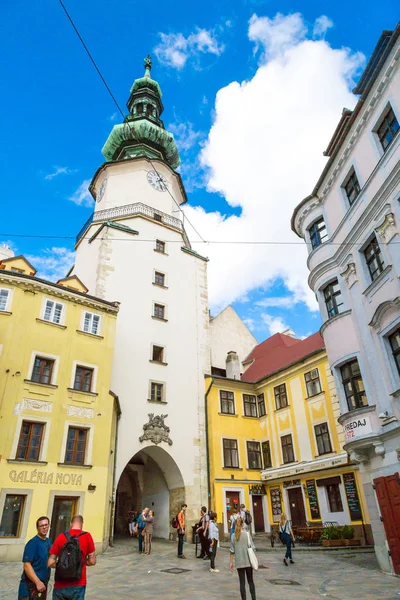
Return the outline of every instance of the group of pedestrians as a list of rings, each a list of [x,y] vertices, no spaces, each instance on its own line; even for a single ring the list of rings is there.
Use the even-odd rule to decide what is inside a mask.
[[[52,545],[48,535],[50,524],[49,518],[45,516],[39,518],[36,522],[37,533],[25,546],[23,556],[23,569],[18,592],[18,600],[46,600],[51,569],[55,568],[55,579],[53,591],[53,600],[84,600],[86,588],[86,567],[96,565],[96,556],[94,542],[90,533],[83,531],[83,518],[79,514],[72,518],[69,531],[59,534]]]
[[[154,512],[147,507],[146,506],[141,513],[137,515],[135,531],[136,531],[138,538],[138,550],[139,554],[144,554],[148,555],[151,553],[152,541],[154,526]]]

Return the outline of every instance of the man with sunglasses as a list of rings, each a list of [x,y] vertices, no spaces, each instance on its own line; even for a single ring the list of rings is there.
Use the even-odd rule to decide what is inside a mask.
[[[51,543],[47,536],[50,523],[48,517],[42,516],[36,522],[37,534],[26,544],[23,555],[23,572],[20,583],[18,595],[18,600],[27,600],[36,599],[45,600],[47,596],[47,587],[51,571],[47,564]]]

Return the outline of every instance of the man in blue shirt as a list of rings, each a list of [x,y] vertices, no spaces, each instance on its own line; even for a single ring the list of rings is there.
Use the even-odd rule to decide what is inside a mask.
[[[142,512],[142,513],[138,515],[136,523],[138,538],[139,550],[139,554],[144,554],[143,545],[143,531],[146,524],[146,519],[149,512],[149,508],[146,507]]]
[[[51,569],[47,565],[51,543],[47,536],[49,528],[49,519],[46,517],[41,517],[36,521],[37,535],[30,540],[26,545],[24,550],[22,562],[24,571],[21,578],[18,594],[18,600],[27,600],[39,598],[42,600],[46,600],[48,582],[50,578]]]

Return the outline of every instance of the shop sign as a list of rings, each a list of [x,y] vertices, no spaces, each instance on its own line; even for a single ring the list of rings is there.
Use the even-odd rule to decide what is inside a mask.
[[[369,417],[364,417],[362,418],[354,419],[346,423],[344,426],[345,439],[349,440],[371,433],[372,431],[371,423]]]
[[[301,481],[300,479],[297,479],[293,480],[286,481],[283,483],[283,487],[286,488],[292,487],[299,486],[301,485]]]
[[[262,484],[254,484],[249,486],[249,493],[253,495],[265,495],[266,493],[265,486]]]
[[[73,485],[77,486],[82,485],[82,480],[83,476],[80,474],[58,473],[49,473],[35,469],[31,471],[26,470],[20,471],[13,470],[9,472],[9,477],[11,481],[17,483],[46,484]]]

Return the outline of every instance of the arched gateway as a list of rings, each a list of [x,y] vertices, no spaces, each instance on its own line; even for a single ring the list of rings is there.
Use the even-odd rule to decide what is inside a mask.
[[[154,536],[169,539],[171,514],[176,514],[181,503],[185,501],[185,490],[183,477],[177,465],[171,456],[164,450],[157,446],[148,446],[136,453],[126,465],[119,479],[116,494],[115,525],[115,535],[126,535],[128,531],[128,513],[130,509],[140,510],[146,506],[155,512]]]

